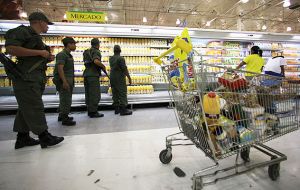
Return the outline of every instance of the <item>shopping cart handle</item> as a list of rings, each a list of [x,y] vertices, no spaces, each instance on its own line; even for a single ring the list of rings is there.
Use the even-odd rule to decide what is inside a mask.
[[[227,69],[226,67],[226,72],[232,73],[236,73],[233,68],[228,67]]]

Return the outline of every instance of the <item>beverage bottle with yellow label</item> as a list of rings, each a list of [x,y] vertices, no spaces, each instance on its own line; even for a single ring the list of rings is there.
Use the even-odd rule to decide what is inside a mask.
[[[218,95],[214,92],[209,92],[208,94],[204,95],[203,100],[203,106],[204,112],[206,117],[210,119],[218,119],[220,115],[220,99]]]

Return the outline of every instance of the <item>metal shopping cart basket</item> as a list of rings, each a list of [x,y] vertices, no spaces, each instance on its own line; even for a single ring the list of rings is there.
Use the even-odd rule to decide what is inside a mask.
[[[180,132],[166,136],[166,148],[160,152],[159,159],[164,164],[168,164],[172,159],[172,147],[182,145],[193,145],[202,150],[206,156],[210,158],[214,164],[199,171],[195,172],[192,178],[193,182],[192,190],[199,190],[206,186],[231,177],[245,173],[256,168],[268,166],[268,172],[269,176],[272,180],[276,180],[279,176],[280,168],[280,162],[288,159],[285,155],[263,144],[266,142],[294,131],[299,128],[299,120],[297,95],[298,89],[298,85],[284,78],[275,77],[267,75],[235,70],[224,67],[207,64],[203,61],[196,62],[192,60],[190,61],[193,71],[189,81],[185,84],[178,81],[175,83],[170,73],[177,67],[170,64],[165,64],[158,59],[168,54],[177,48],[181,48],[186,52],[194,51],[183,41],[181,41],[173,47],[154,60],[161,65],[162,69],[169,83],[169,93],[173,101]],[[210,107],[219,106],[219,112],[213,118],[205,113],[205,98],[210,93],[219,99],[213,103]],[[249,158],[250,152],[250,148],[254,148],[271,158],[259,163],[252,163]],[[233,155],[237,155],[234,164],[230,167],[218,170],[219,161]],[[217,176],[222,173],[226,174],[221,177]],[[238,160],[240,155],[242,162]],[[249,79],[251,80],[246,80],[244,76]]]

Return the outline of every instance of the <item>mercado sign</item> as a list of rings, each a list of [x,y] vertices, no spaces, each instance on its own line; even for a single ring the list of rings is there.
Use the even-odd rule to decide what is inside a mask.
[[[94,22],[104,22],[105,20],[106,13],[102,12],[88,12],[72,11],[68,11],[66,12],[67,20],[70,21],[77,21]]]

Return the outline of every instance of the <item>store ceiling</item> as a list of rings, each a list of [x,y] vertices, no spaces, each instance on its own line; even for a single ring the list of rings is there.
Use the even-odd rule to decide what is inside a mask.
[[[23,9],[29,13],[38,10],[45,12],[53,21],[62,21],[65,11],[71,10],[86,11],[101,11],[107,12],[108,19],[107,23],[114,24],[145,25],[168,26],[176,26],[176,20],[178,19],[188,27],[198,28],[232,30],[255,31],[280,32],[287,32],[287,27],[292,27],[290,33],[300,33],[300,8],[292,10],[288,8],[283,8],[283,0],[249,0],[246,4],[239,0],[112,0],[108,1],[98,0],[23,0]],[[300,0],[290,0],[291,4],[300,3]],[[147,23],[143,23],[142,18],[147,17]],[[262,31],[262,25],[266,25],[267,29]],[[211,21],[208,27],[207,21]]]

